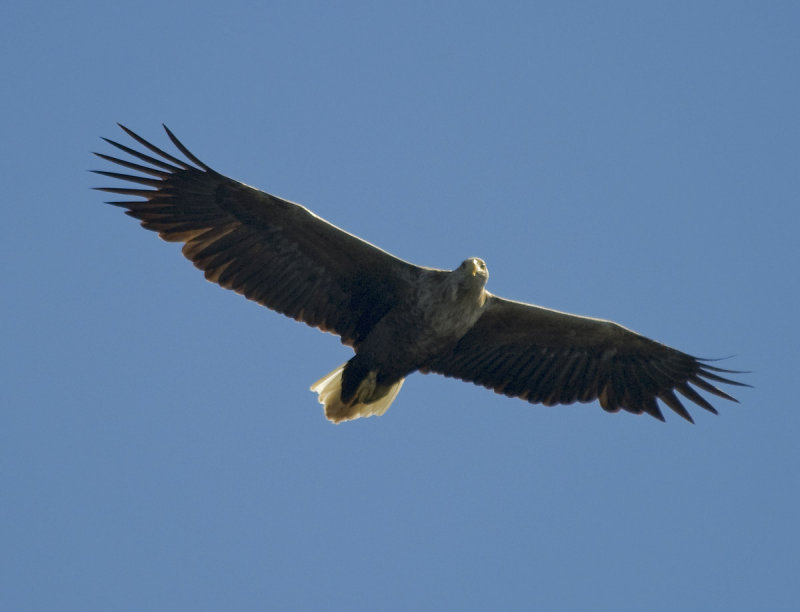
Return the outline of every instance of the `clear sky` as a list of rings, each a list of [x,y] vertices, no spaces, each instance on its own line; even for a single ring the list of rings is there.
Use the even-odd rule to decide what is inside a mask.
[[[6,2],[0,10],[3,206],[0,371],[0,607],[4,610],[415,610],[791,610],[797,602],[800,497],[797,399],[800,185],[800,6],[795,2],[266,2],[144,2]],[[335,426],[328,423],[308,386],[352,354],[335,339],[208,284],[172,245],[141,229],[90,188],[107,182],[86,170],[109,167],[89,152],[111,152],[100,136],[123,139],[117,120],[165,147],[163,121],[202,159],[225,174],[298,202],[342,227],[416,263],[452,269],[470,255],[487,260],[492,293],[568,311],[611,319],[692,354],[721,358],[755,388],[734,390],[741,404],[718,400],[719,417],[695,408],[695,426],[669,413],[666,424],[645,416],[604,413],[597,404],[546,408],[441,377],[412,375],[386,416]]]

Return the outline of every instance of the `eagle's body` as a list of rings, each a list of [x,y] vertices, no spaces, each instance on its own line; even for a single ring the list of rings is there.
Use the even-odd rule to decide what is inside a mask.
[[[195,157],[167,130],[169,137],[191,164],[169,154],[122,127],[134,139],[159,157],[153,157],[112,141],[107,142],[148,165],[99,154],[104,159],[140,173],[135,175],[96,171],[106,176],[143,185],[149,189],[122,187],[100,189],[145,200],[114,202],[166,240],[185,243],[182,251],[210,280],[290,317],[335,334],[356,351],[353,358],[311,386],[325,406],[326,416],[335,422],[386,412],[408,374],[418,370],[463,379],[511,396],[550,405],[597,400],[607,411],[645,412],[663,420],[657,398],[686,419],[692,420],[674,391],[712,412],[716,410],[688,384],[729,400],[736,400],[707,381],[742,385],[719,375],[728,371],[651,340],[611,322],[573,315],[495,297],[484,289],[489,274],[483,261],[472,257],[450,272],[412,265],[328,223],[301,206],[220,175]]]
[[[373,328],[362,342],[356,347],[356,355],[344,365],[310,387],[319,394],[328,418],[335,422],[384,413],[398,392],[406,376],[424,366],[442,352],[453,349],[458,342],[474,325],[480,317],[486,301],[485,283],[489,275],[484,262],[476,257],[464,261],[455,271],[422,270],[415,284],[410,285],[406,298],[393,307]]]

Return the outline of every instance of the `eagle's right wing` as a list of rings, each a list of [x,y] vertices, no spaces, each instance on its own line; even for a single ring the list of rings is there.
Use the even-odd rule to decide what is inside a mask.
[[[302,206],[274,196],[221,175],[199,160],[164,126],[169,138],[191,163],[164,152],[127,128],[120,126],[133,139],[156,155],[151,156],[108,139],[103,140],[147,165],[97,153],[101,158],[139,173],[135,175],[95,170],[99,174],[140,185],[136,187],[104,187],[99,190],[144,199],[137,201],[108,202],[127,209],[127,214],[140,220],[143,227],[156,232],[165,240],[184,243],[183,254],[205,273],[207,279],[294,319],[339,335],[345,344],[356,346],[377,322],[408,291],[421,269],[394,256],[320,218]]]

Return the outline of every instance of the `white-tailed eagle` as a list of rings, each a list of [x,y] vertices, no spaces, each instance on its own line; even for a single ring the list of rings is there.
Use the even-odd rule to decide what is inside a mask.
[[[408,375],[417,370],[462,379],[529,402],[549,405],[598,400],[604,410],[646,413],[664,421],[657,399],[687,420],[693,420],[675,392],[712,413],[717,411],[694,387],[728,400],[737,401],[713,383],[746,386],[721,375],[734,373],[654,341],[610,321],[578,316],[494,296],[484,289],[489,273],[481,258],[469,258],[452,272],[410,264],[325,221],[304,207],[223,176],[199,160],[164,126],[169,138],[188,162],[161,150],[122,125],[128,136],[150,151],[150,155],[111,140],[103,139],[138,162],[96,153],[101,158],[137,173],[131,174],[106,171],[94,172],[137,185],[97,189],[141,199],[114,203],[166,241],[185,243],[181,252],[213,282],[294,319],[335,334],[356,352],[350,360],[312,385],[330,421],[336,422],[385,413]]]

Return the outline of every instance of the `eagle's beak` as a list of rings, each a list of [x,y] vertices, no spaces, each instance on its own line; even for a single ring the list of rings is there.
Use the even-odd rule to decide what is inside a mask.
[[[479,268],[477,261],[473,259],[471,263],[472,263],[472,271],[471,273],[473,277],[477,275]]]

